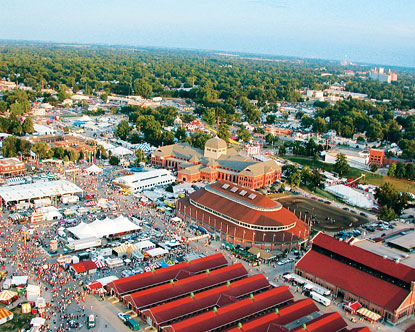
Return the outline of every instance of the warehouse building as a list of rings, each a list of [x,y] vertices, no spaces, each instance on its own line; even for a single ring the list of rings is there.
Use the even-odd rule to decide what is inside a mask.
[[[188,332],[203,331],[207,332],[225,329],[254,317],[265,313],[292,302],[293,298],[288,286],[280,286],[253,296],[219,308],[215,308],[209,311],[191,318],[163,327],[162,332]]]
[[[297,263],[295,269],[296,273],[332,291],[332,293],[350,302],[359,302],[366,310],[368,317],[383,318],[389,322],[394,323],[400,322],[412,315],[415,309],[415,269],[358,247],[352,244],[340,241],[320,232],[313,240],[312,247]]]
[[[208,185],[179,200],[176,205],[176,215],[189,223],[201,226],[219,235],[228,242],[245,246],[259,246],[273,249],[277,248],[282,249],[302,246],[307,242],[309,233],[309,226],[294,214],[285,208],[278,202],[272,200],[266,196],[238,185],[219,181]]]
[[[229,282],[225,285],[221,286],[189,296],[161,305],[159,305],[143,311],[142,314],[143,321],[147,322],[147,324],[155,327],[159,330],[161,326],[169,325],[180,320],[194,316],[205,311],[213,309],[214,306],[219,307],[226,305],[235,301],[240,298],[272,288],[263,274],[258,274],[233,282]]]
[[[158,186],[166,186],[174,182],[175,182],[175,177],[171,175],[170,171],[162,169],[157,169],[159,170],[154,170],[142,172],[137,172],[131,175],[119,177],[113,180],[112,183],[117,186],[131,191],[133,192],[151,189]]]
[[[200,292],[226,283],[228,281],[238,280],[248,276],[248,272],[241,263],[228,266],[212,271],[208,270],[204,273],[189,277],[176,281],[172,280],[168,283],[130,294],[123,297],[123,302],[126,307],[139,313],[143,310],[153,306],[168,302],[192,293]]]
[[[111,295],[115,295],[120,298],[125,295],[151,287],[166,283],[170,280],[177,280],[206,271],[207,269],[214,270],[228,265],[226,258],[220,253],[204,257],[187,262],[180,263],[153,271],[151,271],[119,279],[109,283],[106,288]]]

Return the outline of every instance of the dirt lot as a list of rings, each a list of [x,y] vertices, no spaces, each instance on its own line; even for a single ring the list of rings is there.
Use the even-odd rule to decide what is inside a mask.
[[[335,232],[346,229],[359,227],[359,226],[368,222],[367,218],[359,215],[351,213],[325,203],[315,200],[299,196],[294,196],[290,197],[284,197],[277,200],[282,203],[284,207],[289,208],[289,210],[294,212],[300,219],[305,220],[307,217],[307,222],[310,218],[313,223],[313,228],[330,232]]]

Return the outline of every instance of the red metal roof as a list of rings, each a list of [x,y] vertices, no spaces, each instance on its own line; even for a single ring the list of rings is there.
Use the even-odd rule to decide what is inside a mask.
[[[300,318],[308,315],[314,312],[318,312],[319,310],[312,300],[308,298],[308,299],[301,300],[280,309],[277,315],[275,312],[274,312],[249,321],[242,324],[242,330],[237,327],[224,331],[226,332],[268,332],[270,324],[285,325]]]
[[[322,315],[321,316],[306,323],[306,330],[304,330],[302,325],[289,331],[291,332],[305,332],[303,331],[312,332],[339,332],[344,330],[347,326],[347,324],[338,312],[331,313],[327,313]]]
[[[209,186],[216,190],[217,190],[231,196],[248,203],[253,204],[259,207],[275,207],[279,205],[278,203],[268,197],[257,192],[233,183],[229,183],[222,181],[217,181],[217,182],[209,184]],[[247,192],[243,197],[239,194],[242,190]],[[223,185],[227,183],[230,186],[226,189],[223,188]],[[254,199],[250,199],[249,196],[251,194],[255,195]],[[231,191],[231,189],[236,187],[238,189],[235,191]]]
[[[155,270],[154,272],[151,271],[116,280],[110,283],[106,286],[108,290],[112,288],[119,295],[124,295],[136,291],[167,282],[172,279],[176,279],[180,271],[186,271],[194,273],[199,273],[208,269],[214,269],[228,265],[228,262],[221,252],[216,254],[190,261]],[[183,275],[190,275],[188,274],[180,274]]]
[[[360,270],[356,269],[329,257],[311,250],[297,263],[296,268],[311,274],[355,295],[389,310],[394,311],[402,303],[409,293],[409,291]]]
[[[71,265],[73,269],[74,269],[76,273],[83,273],[97,268],[96,264],[90,260],[85,260],[87,261],[84,261],[74,264]]]
[[[288,286],[282,286],[258,294],[251,298],[244,299],[232,304],[227,305],[218,309],[216,313],[212,310],[188,319],[170,325],[163,328],[164,332],[197,332],[201,331],[208,332],[228,324],[236,323],[241,320],[250,316],[261,313],[269,309],[292,300],[293,296],[290,292]]]
[[[159,325],[193,313],[202,311],[203,310],[217,305],[219,298],[224,294],[238,298],[258,291],[271,286],[263,274],[258,274],[233,282],[229,286],[225,285],[195,294],[193,298],[189,296],[184,298],[151,308],[142,312],[146,316],[151,315],[153,321]]]
[[[415,269],[400,263],[397,263],[389,259],[385,259],[381,256],[361,248],[345,243],[323,233],[319,233],[313,240],[313,244],[317,245],[356,262],[386,274],[390,276],[408,283],[415,280]]]
[[[177,281],[172,284],[168,283],[140,291],[125,296],[125,300],[132,303],[136,309],[141,309],[182,296],[214,286],[222,284],[226,282],[244,277],[248,275],[248,273],[242,263],[238,263],[215,270],[208,273],[203,273]]]
[[[350,332],[371,332],[371,330],[367,327],[356,327],[358,328],[353,328],[345,330],[345,332],[347,331]]]
[[[73,269],[74,269],[76,273],[82,273],[86,272],[85,266],[81,263],[76,263],[71,265]]]
[[[207,191],[206,189],[202,188],[189,195],[189,198],[200,204],[223,214],[227,216],[246,223],[264,226],[271,226],[288,225],[299,221],[296,215],[283,207],[276,211],[266,211],[257,210],[245,205],[236,202],[216,194]],[[275,202],[271,200],[267,197],[256,192],[257,197],[258,196],[262,195],[264,200],[270,200],[275,206]],[[250,203],[248,198],[247,203]]]
[[[253,210],[242,206],[212,194],[214,196],[209,198],[209,205],[196,200],[195,201],[216,211],[238,220],[251,224],[255,224],[263,226],[279,226],[283,224],[290,224],[290,218],[295,218],[296,222],[295,227],[285,231],[274,232],[270,231],[256,231],[227,221],[212,214],[210,214],[190,204],[188,196],[180,200],[180,210],[184,213],[184,206],[186,214],[199,219],[202,214],[194,212],[197,210],[204,214],[203,223],[208,224],[211,219],[211,226],[220,229],[230,235],[239,238],[243,238],[247,241],[264,242],[280,242],[297,241],[299,238],[304,239],[308,236],[308,227],[304,222],[300,220],[291,212],[285,209],[281,214],[281,210],[276,212],[269,212]],[[282,214],[287,214],[291,217],[287,218]],[[214,220],[218,221],[215,224]]]

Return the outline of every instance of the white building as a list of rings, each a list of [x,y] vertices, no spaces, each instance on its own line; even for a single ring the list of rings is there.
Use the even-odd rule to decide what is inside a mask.
[[[139,172],[129,175],[117,178],[113,180],[113,184],[132,191],[140,191],[153,188],[157,186],[164,186],[173,183],[175,179],[168,170],[162,169],[158,169],[145,172]]]
[[[49,127],[38,124],[33,124],[34,130],[34,135],[41,136],[52,135],[56,134],[56,130]]]

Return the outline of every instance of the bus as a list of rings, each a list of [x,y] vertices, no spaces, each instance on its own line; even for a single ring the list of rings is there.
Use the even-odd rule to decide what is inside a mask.
[[[313,300],[327,307],[327,306],[331,305],[331,300],[313,291],[311,291],[310,295]]]

